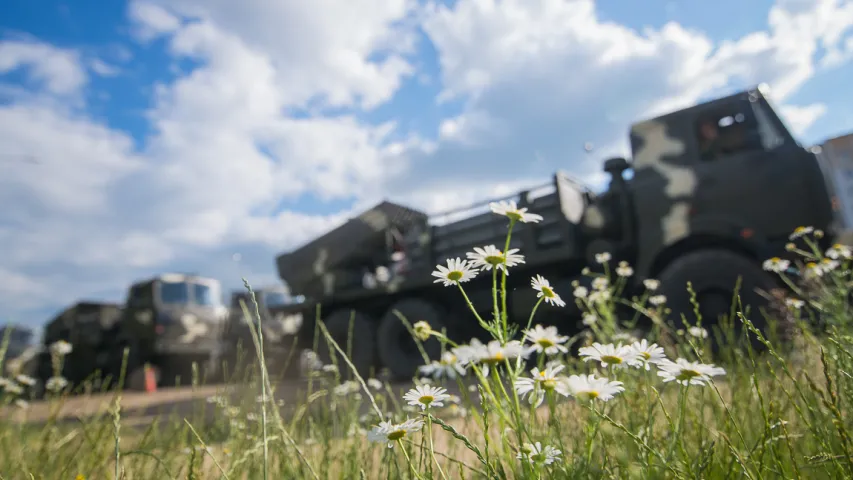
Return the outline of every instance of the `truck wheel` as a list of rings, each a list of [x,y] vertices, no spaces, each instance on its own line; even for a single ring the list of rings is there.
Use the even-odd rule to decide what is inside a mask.
[[[418,321],[424,320],[429,323],[432,329],[439,331],[445,326],[443,319],[444,313],[440,308],[428,302],[417,299],[405,299],[393,304],[381,319],[377,335],[379,355],[383,365],[389,369],[395,378],[401,378],[410,379],[416,374],[418,367],[424,364],[424,359],[409,331],[400,319],[394,312],[396,310],[412,325]],[[430,360],[438,360],[441,353],[441,346],[438,340],[433,337],[421,343]]]
[[[357,311],[353,313],[351,309],[342,309],[333,312],[324,320],[326,328],[331,336],[343,352],[347,353],[350,360],[358,372],[362,376],[368,375],[370,370],[374,363],[375,353],[375,325],[372,319],[367,315]],[[321,331],[318,341],[318,355],[323,364],[331,364],[331,353],[335,355],[342,378],[353,378],[351,370],[334,347],[330,346]]]
[[[769,301],[759,291],[768,292],[779,287],[776,279],[749,258],[728,250],[710,249],[688,253],[678,258],[665,268],[659,277],[660,285],[659,293],[667,297],[667,306],[671,311],[670,316],[679,327],[683,327],[682,313],[691,325],[695,325],[697,321],[686,284],[690,280],[699,305],[703,328],[707,329],[711,339],[710,327],[717,323],[720,315],[728,315],[732,307],[734,291],[739,275],[742,283],[738,292],[744,308],[750,308],[750,319],[759,330],[764,331],[767,322],[760,310],[769,308]],[[737,333],[741,334],[742,322],[735,317],[734,322]]]

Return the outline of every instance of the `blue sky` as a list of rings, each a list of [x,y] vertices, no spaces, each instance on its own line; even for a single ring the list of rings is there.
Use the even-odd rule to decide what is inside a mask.
[[[545,182],[556,169],[570,170],[593,184],[601,181],[600,160],[611,152],[623,152],[631,121],[761,82],[769,83],[788,123],[807,145],[853,130],[853,91],[846,85],[853,76],[853,4],[838,0],[722,0],[717,2],[582,0],[465,0],[436,2],[401,0],[297,1],[145,0],[99,4],[42,0],[7,0],[0,5],[0,202],[0,241],[6,255],[0,259],[0,319],[39,326],[63,306],[85,297],[119,302],[130,282],[161,271],[193,271],[221,279],[226,290],[240,287],[242,275],[255,284],[275,283],[274,255],[298,245],[383,197],[432,212]],[[592,155],[582,152],[585,141],[597,146]]]

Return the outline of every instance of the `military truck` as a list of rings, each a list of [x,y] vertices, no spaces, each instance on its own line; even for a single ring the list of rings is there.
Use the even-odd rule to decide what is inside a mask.
[[[261,317],[266,364],[271,373],[286,373],[280,368],[289,360],[288,366],[297,367],[298,355],[291,355],[293,341],[302,324],[302,316],[299,312],[291,313],[281,312],[282,308],[296,304],[303,300],[301,297],[293,297],[287,287],[282,285],[253,288]],[[257,364],[257,359],[251,330],[240,303],[244,302],[249,311],[256,328],[259,324],[255,315],[253,303],[248,292],[244,289],[232,292],[230,307],[227,319],[222,325],[219,331],[219,343],[210,360],[209,373],[219,380],[227,380],[233,372],[239,373],[245,365]],[[238,364],[242,356],[243,362]]]
[[[105,373],[111,371],[110,358],[110,350],[112,343],[110,333],[121,317],[122,311],[120,304],[83,300],[64,309],[45,325],[42,340],[42,345],[38,355],[37,377],[41,386],[45,385],[48,379],[58,373],[68,381],[72,385],[78,385],[89,379],[98,380],[92,376],[98,372]],[[68,342],[73,346],[72,351],[63,360],[60,365],[54,365],[51,358],[50,346],[60,340]],[[57,372],[55,367],[61,367],[61,371]]]
[[[826,163],[796,141],[773,107],[764,87],[759,86],[633,124],[630,128],[632,159],[610,158],[602,165],[611,178],[607,189],[598,195],[565,173],[557,172],[550,183],[506,198],[544,217],[542,222],[516,225],[511,245],[525,255],[526,263],[513,268],[508,278],[508,309],[512,320],[526,320],[536,297],[529,285],[531,276],[542,273],[563,296],[571,298],[573,280],[589,287],[589,277],[581,274],[584,266],[596,270],[595,254],[607,252],[612,255],[611,267],[623,259],[631,264],[635,272],[625,294],[642,292],[644,279],[658,279],[673,320],[684,314],[691,322],[696,322],[685,284],[692,282],[702,308],[704,326],[729,312],[737,279],[740,275],[742,302],[757,312],[769,302],[765,293],[782,287],[776,276],[763,270],[762,261],[772,256],[789,257],[785,245],[796,226],[810,226],[825,231],[824,247],[843,232],[832,181],[825,174]],[[360,371],[384,365],[398,377],[410,377],[423,360],[394,311],[400,311],[409,321],[426,320],[436,328],[447,328],[450,336],[466,341],[482,332],[457,291],[435,284],[429,272],[448,258],[464,257],[473,247],[492,244],[503,249],[508,219],[488,211],[487,202],[432,217],[402,206],[384,202],[325,235],[277,258],[278,274],[294,293],[306,295],[306,302],[288,309],[302,312],[306,321],[300,334],[302,345],[310,348],[314,333],[314,313],[318,304],[330,333],[343,347],[352,315],[354,323],[351,356]],[[581,314],[572,301],[565,309],[541,305],[536,321],[557,325],[565,334],[580,327]],[[487,274],[465,285],[472,302],[489,317],[491,279]],[[432,339],[427,352],[435,359],[439,346]],[[761,314],[751,318],[761,328]],[[329,354],[321,347],[321,359]]]
[[[196,363],[203,369],[218,344],[218,332],[226,318],[228,310],[222,303],[221,286],[217,280],[195,275],[171,273],[156,276],[133,284],[129,289],[122,313],[109,335],[112,340],[109,348],[111,373],[116,376],[120,371],[124,348],[129,349],[126,371],[132,387],[140,384],[146,363],[153,368],[161,385],[174,385],[179,375],[181,384],[186,385],[191,381],[192,363]]]

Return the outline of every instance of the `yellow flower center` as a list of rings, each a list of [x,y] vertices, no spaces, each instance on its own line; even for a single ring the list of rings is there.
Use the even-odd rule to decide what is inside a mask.
[[[551,347],[555,345],[555,344],[551,339],[545,338],[541,338],[537,340],[538,344],[543,347]]]
[[[424,395],[419,398],[419,402],[425,405],[428,405],[434,401],[436,399],[431,395]]]
[[[406,435],[406,431],[404,430],[397,430],[390,432],[387,436],[388,440],[393,441],[398,440],[402,438]]]
[[[542,289],[543,296],[550,298],[552,298],[555,296],[554,291],[550,288],[546,286],[542,286],[541,291]]]
[[[492,265],[498,265],[504,263],[504,259],[503,255],[491,255],[485,257],[485,262],[488,263]]]
[[[522,219],[522,216],[520,212],[515,210],[509,210],[506,212],[506,216],[510,219],[514,221],[518,221]]]
[[[556,387],[556,380],[554,379],[547,379],[542,382],[542,388],[549,391],[552,390]]]
[[[590,400],[595,399],[599,397],[599,392],[595,390],[589,390],[591,391],[582,392],[577,394],[577,398],[578,397],[582,400]]]
[[[485,363],[494,364],[504,361],[505,357],[503,353],[504,352],[498,352],[489,358],[485,359],[484,360]]]
[[[458,270],[452,270],[454,271],[450,271],[447,275],[447,279],[452,281],[456,281],[458,282],[463,276],[463,272]]]
[[[445,359],[443,359],[439,362],[443,365],[448,365],[454,363],[456,363],[457,359],[458,358],[454,355],[450,355]]]
[[[688,380],[693,378],[698,377],[701,375],[698,371],[689,369],[682,369],[678,376],[679,380]]]
[[[645,360],[649,360],[651,357],[650,353],[643,351],[644,352],[640,352],[640,354]]]
[[[622,362],[622,358],[616,356],[608,355],[602,355],[601,357],[601,361],[605,363],[612,364],[621,364]]]

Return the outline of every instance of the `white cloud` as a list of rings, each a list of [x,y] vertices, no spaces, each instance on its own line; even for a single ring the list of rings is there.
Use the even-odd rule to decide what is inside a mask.
[[[827,109],[826,105],[818,103],[805,106],[784,105],[780,107],[781,115],[789,127],[795,135],[803,135],[815,121],[826,113]]]
[[[50,98],[32,94],[0,107],[0,145],[41,164],[0,164],[0,201],[17,206],[0,213],[0,242],[6,250],[0,269],[16,281],[0,285],[0,304],[19,311],[46,301],[56,305],[98,292],[120,291],[134,279],[160,270],[191,269],[239,287],[239,276],[270,282],[275,254],[315,237],[385,196],[431,213],[546,183],[557,168],[571,171],[600,186],[600,160],[624,152],[629,123],[654,112],[683,106],[737,85],[769,81],[783,102],[815,73],[819,48],[843,52],[846,8],[824,1],[795,8],[788,1],[769,12],[769,30],[715,45],[708,36],[674,23],[641,32],[600,20],[590,0],[462,0],[453,7],[431,6],[422,10],[411,0],[372,0],[292,2],[201,0],[136,0],[127,10],[137,39],[146,44],[162,38],[176,65],[189,58],[201,65],[169,83],[157,85],[147,117],[153,130],[138,152],[127,135]],[[406,118],[372,125],[359,120],[361,114],[389,101],[407,78],[428,78],[444,88],[436,102],[465,106],[435,123],[435,140],[402,130]],[[87,83],[78,54],[32,42],[0,43],[0,74],[22,67],[51,94],[75,94]],[[416,71],[415,51],[418,21],[438,51],[441,70],[438,76]],[[826,109],[821,105],[783,106],[783,114],[798,132],[807,129]],[[346,211],[322,215],[281,207],[282,201],[354,201]],[[89,67],[101,75],[111,73],[90,59]],[[21,291],[41,292],[24,304]],[[597,146],[590,154],[583,149],[588,141]]]

